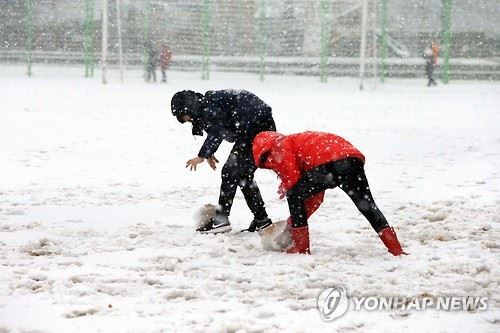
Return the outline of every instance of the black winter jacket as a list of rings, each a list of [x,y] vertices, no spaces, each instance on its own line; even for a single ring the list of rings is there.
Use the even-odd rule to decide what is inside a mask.
[[[198,114],[193,117],[193,134],[198,135],[203,135],[203,130],[208,134],[198,154],[199,157],[207,158],[213,155],[217,150],[223,140],[231,142],[243,140],[251,143],[253,139],[261,130],[262,125],[272,118],[272,109],[262,100],[252,93],[244,90],[221,90],[217,91],[207,91],[204,97],[203,103]]]

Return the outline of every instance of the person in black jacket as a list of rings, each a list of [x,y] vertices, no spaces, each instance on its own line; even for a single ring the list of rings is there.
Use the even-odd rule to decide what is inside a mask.
[[[195,171],[197,166],[205,160],[214,171],[218,162],[214,155],[222,141],[234,142],[234,145],[224,166],[221,173],[222,178],[218,206],[216,214],[208,223],[197,230],[202,233],[214,233],[227,232],[231,230],[229,219],[230,212],[237,187],[239,186],[247,204],[253,214],[254,218],[247,231],[259,231],[272,224],[267,214],[263,200],[258,187],[254,179],[254,174],[257,168],[254,162],[252,154],[252,142],[257,134],[264,131],[276,131],[271,107],[251,92],[240,90],[230,90],[208,91],[204,95],[190,90],[186,90],[175,93],[171,102],[172,113],[180,123],[190,122],[192,126],[192,134],[202,136],[205,130],[207,136],[197,156],[187,161],[186,166]]]
[[[146,70],[147,68],[146,75],[146,81],[150,83],[151,79],[155,82],[156,82],[156,69],[158,61],[158,50],[150,40],[146,45],[147,59]]]
[[[435,58],[431,49],[428,49],[424,51],[424,58],[426,62],[425,65],[425,71],[426,77],[428,81],[427,87],[434,86],[438,85],[437,84],[433,77],[433,73],[436,65],[435,60],[436,56]]]

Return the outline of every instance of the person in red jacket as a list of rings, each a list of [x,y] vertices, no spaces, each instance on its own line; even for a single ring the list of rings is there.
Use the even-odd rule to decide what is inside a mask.
[[[165,43],[163,43],[160,49],[159,56],[159,63],[162,75],[162,82],[167,82],[167,77],[166,72],[170,65],[172,56],[172,52],[168,45]]]
[[[439,50],[439,46],[437,43],[433,42],[431,44],[432,60],[432,64],[436,67],[438,63]]]
[[[340,187],[351,199],[359,210],[371,224],[391,254],[398,256],[405,253],[402,249],[395,232],[377,206],[372,196],[364,170],[365,157],[359,150],[346,140],[339,136],[329,133],[309,131],[290,135],[285,135],[275,132],[261,132],[255,138],[253,144],[253,155],[256,165],[260,168],[275,170],[281,180],[280,191],[281,197],[286,195],[290,213],[288,222],[291,226],[291,237],[294,245],[287,249],[287,253],[310,253],[309,233],[307,220],[319,207],[323,200],[325,189]]]

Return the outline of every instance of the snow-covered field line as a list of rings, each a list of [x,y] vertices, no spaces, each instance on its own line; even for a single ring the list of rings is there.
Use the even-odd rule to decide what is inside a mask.
[[[315,78],[270,76],[263,83],[251,75],[212,73],[211,81],[200,81],[198,73],[171,73],[169,84],[144,84],[137,73],[130,74],[123,85],[114,77],[106,87],[97,79],[85,80],[73,69],[38,69],[38,75],[28,80],[17,67],[0,67],[0,276],[0,332],[172,332],[176,331],[197,332],[334,332],[497,332],[500,324],[500,227],[500,83],[457,82],[428,89],[423,80],[391,80],[384,86],[359,92],[357,80],[336,78],[323,85]],[[238,234],[253,218],[238,192],[231,217],[234,231],[225,235],[199,235],[194,232],[193,212],[205,203],[217,203],[220,166],[216,174],[205,164],[194,174],[184,168],[185,161],[196,155],[203,139],[193,139],[188,125],[181,125],[169,114],[170,97],[181,89],[207,90],[224,88],[249,89],[272,106],[279,132],[288,133],[309,130],[329,131],[346,137],[367,156],[366,171],[375,200],[397,232],[409,256],[397,259],[388,254],[368,224],[341,190],[328,190],[325,202],[310,221],[312,256],[288,255],[263,250],[257,234]],[[353,296],[489,296],[488,311],[352,311],[332,322],[324,322],[316,308],[316,297],[324,288],[343,284]],[[287,217],[287,205],[276,194],[278,181],[272,172],[260,170],[255,174],[273,220]],[[232,146],[224,143],[216,156],[223,162]]]

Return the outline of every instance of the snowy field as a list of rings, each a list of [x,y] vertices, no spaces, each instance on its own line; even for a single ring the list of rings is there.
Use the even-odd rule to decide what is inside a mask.
[[[199,81],[199,73],[170,73],[169,84],[145,84],[137,72],[127,73],[126,83],[120,84],[114,71],[108,85],[100,85],[100,77],[88,80],[81,77],[83,69],[34,68],[34,78],[23,77],[24,68],[0,66],[0,332],[409,332],[500,332],[500,319],[500,197],[500,83],[462,81],[427,89],[424,80],[390,80],[383,86],[359,92],[357,80],[335,78],[322,85],[317,78],[269,76],[261,83],[255,75],[211,73],[211,81]],[[252,217],[239,191],[231,215],[233,232],[221,235],[198,235],[194,230],[193,214],[200,205],[217,202],[220,175],[205,164],[195,173],[184,168],[185,162],[196,155],[204,139],[191,137],[189,124],[181,125],[170,114],[170,97],[181,89],[207,90],[226,88],[246,89],[256,93],[272,106],[279,132],[288,133],[311,130],[329,131],[346,137],[367,156],[366,171],[375,200],[395,229],[409,256],[393,258],[346,195],[338,189],[328,191],[323,205],[310,221],[312,255],[289,255],[262,250],[258,234],[241,234],[237,231],[247,227]],[[351,311],[332,322],[324,322],[316,308],[316,297],[324,288],[344,285],[352,296],[409,296],[489,296],[488,311]],[[278,181],[271,171],[260,170],[255,173],[271,217],[276,221],[287,217],[286,201],[279,200],[276,193]],[[231,146],[223,143],[216,156],[223,163]]]

